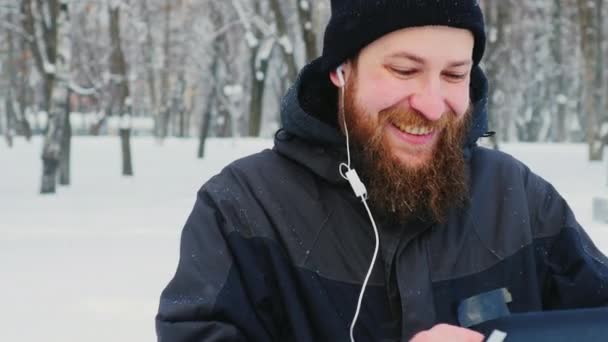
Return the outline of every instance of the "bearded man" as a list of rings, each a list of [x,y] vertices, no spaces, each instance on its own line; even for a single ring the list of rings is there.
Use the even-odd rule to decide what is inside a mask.
[[[509,155],[480,147],[475,143],[487,131],[487,81],[479,65],[486,45],[482,13],[477,0],[332,0],[332,16],[326,30],[322,56],[305,67],[281,104],[282,129],[276,134],[274,148],[235,162],[203,185],[182,234],[181,255],[177,272],[162,294],[156,325],[159,341],[481,341],[483,336],[467,328],[504,314],[598,306],[608,304],[608,261],[594,246],[563,199],[550,184]],[[486,310],[479,303],[490,303],[486,306],[504,311]]]

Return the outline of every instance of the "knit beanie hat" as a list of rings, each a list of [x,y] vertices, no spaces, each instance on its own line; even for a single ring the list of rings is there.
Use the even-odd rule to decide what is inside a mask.
[[[484,53],[486,40],[483,15],[478,0],[331,0],[332,14],[325,33],[322,55],[304,68],[300,74],[298,96],[301,107],[308,113],[330,126],[337,127],[337,90],[329,79],[329,72],[347,60],[357,55],[359,51],[372,42],[389,33],[404,28],[426,26],[447,26],[470,30],[474,37],[473,61],[474,67],[472,73],[484,75],[478,65]],[[478,87],[479,85],[471,83],[471,89]],[[478,90],[471,93],[478,94]]]
[[[322,68],[329,71],[355,55],[363,48],[375,40],[393,31],[408,27],[429,26],[447,26],[469,30],[473,33],[475,41],[473,55],[474,66],[479,63],[484,52],[486,40],[483,15],[478,0],[331,0],[331,17],[325,32],[322,58],[323,62]]]

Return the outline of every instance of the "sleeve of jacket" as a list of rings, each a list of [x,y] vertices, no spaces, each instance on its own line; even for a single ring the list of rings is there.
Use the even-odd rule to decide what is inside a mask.
[[[608,259],[599,251],[585,231],[579,224],[567,203],[560,195],[553,186],[538,176],[531,174],[528,180],[529,200],[534,209],[532,219],[536,221],[534,236],[535,250],[539,275],[543,284],[543,307],[548,310],[608,306]]]
[[[230,244],[230,234],[235,232],[228,229],[233,223],[230,213],[218,208],[218,202],[203,188],[198,194],[196,202],[182,232],[179,263],[174,277],[161,294],[159,309],[156,319],[156,331],[159,341],[175,342],[198,341],[264,341],[271,340],[249,298],[248,290],[242,280],[244,270],[239,269],[233,253],[235,246]],[[255,265],[247,265],[251,268],[246,270],[250,274],[256,272]]]

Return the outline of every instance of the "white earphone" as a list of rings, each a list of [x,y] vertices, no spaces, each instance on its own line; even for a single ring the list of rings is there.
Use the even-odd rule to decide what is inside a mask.
[[[343,73],[343,66],[341,65],[336,68],[336,71],[339,82],[339,86],[341,87],[344,87],[345,83],[345,81]]]

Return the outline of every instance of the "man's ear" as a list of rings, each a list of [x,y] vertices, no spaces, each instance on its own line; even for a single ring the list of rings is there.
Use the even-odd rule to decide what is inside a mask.
[[[329,73],[329,76],[331,81],[335,86],[339,88],[341,87],[347,82],[350,69],[350,64],[349,62],[345,62]],[[343,83],[342,81],[338,75],[339,69],[342,71]]]

